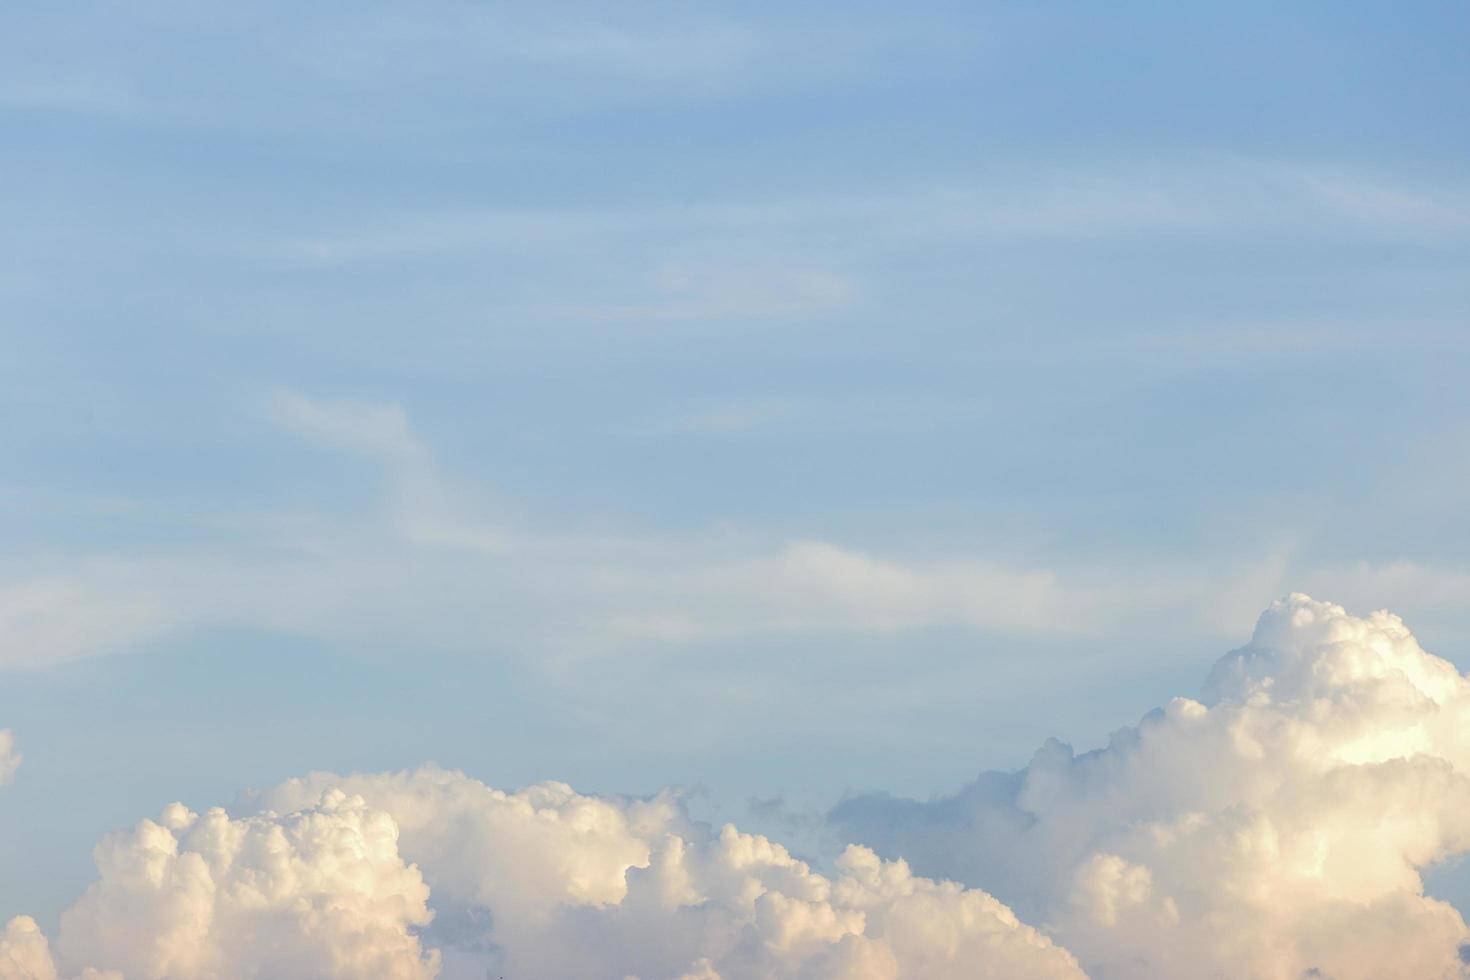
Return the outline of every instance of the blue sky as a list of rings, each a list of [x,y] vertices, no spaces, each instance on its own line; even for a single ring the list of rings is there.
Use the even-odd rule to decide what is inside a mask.
[[[433,760],[507,787],[554,777],[597,793],[700,787],[699,808],[758,824],[751,797],[817,811],[858,790],[945,793],[987,767],[1019,767],[1049,734],[1088,748],[1174,694],[1191,694],[1216,656],[1244,642],[1268,601],[1291,590],[1404,616],[1429,651],[1470,667],[1470,399],[1470,181],[1467,177],[1470,14],[1460,5],[651,4],[140,4],[10,4],[0,18],[0,723],[14,730],[26,763],[0,806],[0,834],[32,842],[0,856],[0,914],[52,915],[91,878],[90,842],[177,797],[198,808],[312,769],[388,769]]]

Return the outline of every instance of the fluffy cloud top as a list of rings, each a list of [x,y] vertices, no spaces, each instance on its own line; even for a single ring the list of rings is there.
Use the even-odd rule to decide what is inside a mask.
[[[11,920],[0,934],[0,980],[58,980],[58,972],[52,957],[49,943],[35,921],[27,916],[20,916]],[[76,980],[123,980],[122,975],[115,971],[104,971],[86,967],[77,975]]]
[[[1073,957],[986,893],[914,876],[903,862],[884,862],[864,847],[847,848],[831,877],[817,873],[777,843],[727,827],[717,832],[690,821],[674,797],[626,801],[586,797],[555,783],[506,794],[458,773],[429,768],[419,772],[296,780],[267,794],[258,813],[236,819],[217,809],[200,817],[175,803],[160,817],[108,838],[95,850],[100,879],[63,915],[55,960],[31,919],[15,919],[0,946],[0,980],[50,980],[64,974],[88,978],[364,978],[421,980],[441,975],[441,952],[420,939],[442,943],[446,977],[516,976],[529,978],[640,977],[646,980],[699,980],[776,977],[958,980],[964,978],[1080,980],[1084,975]],[[431,925],[429,885],[442,922]]]
[[[12,920],[0,935],[0,980],[56,980],[57,975],[47,940],[33,919],[22,916]]]
[[[437,974],[438,955],[423,950],[413,930],[429,923],[428,890],[417,870],[406,865],[397,853],[397,827],[389,816],[341,793],[329,792],[311,806],[283,816],[267,813],[236,820],[217,809],[200,816],[175,803],[157,821],[143,820],[133,830],[108,836],[94,851],[100,878],[61,918],[57,960],[72,974],[177,980],[266,976],[286,980],[328,977],[393,980],[425,980]],[[0,976],[44,980],[58,975],[45,943],[29,919],[13,920],[0,946]]]
[[[1200,701],[1180,698],[1112,736],[1106,748],[1081,755],[1050,741],[1019,774],[986,774],[954,797],[923,804],[874,796],[847,801],[831,815],[839,827],[885,854],[904,854],[920,871],[983,883],[1066,945],[1095,977],[1462,977],[1469,932],[1455,909],[1422,893],[1421,868],[1470,848],[1470,683],[1450,664],[1425,652],[1398,618],[1383,611],[1358,619],[1337,606],[1293,594],[1263,614],[1250,644],[1217,662]]]
[[[727,825],[717,833],[690,821],[673,797],[622,801],[583,796],[555,782],[507,794],[460,774],[429,768],[412,773],[341,777],[319,775],[285,784],[261,799],[271,809],[291,809],[334,790],[355,793],[399,820],[403,854],[423,869],[439,908],[484,926],[457,943],[482,955],[468,958],[464,974],[480,976],[487,964],[508,977],[560,978],[637,976],[646,979],[780,977],[841,978],[1081,978],[1075,959],[986,893],[913,876],[904,862],[883,862],[865,848],[851,847],[836,860],[834,876],[822,876],[778,844]]]
[[[62,917],[55,958],[32,920],[14,919],[0,939],[0,980],[116,976],[139,978],[482,978],[638,977],[647,980],[982,978],[1297,978],[1455,980],[1470,976],[1470,930],[1452,906],[1423,895],[1421,869],[1470,848],[1470,680],[1422,649],[1397,617],[1382,612],[1363,618],[1297,594],[1266,611],[1250,644],[1217,663],[1200,700],[1176,699],[1082,756],[1052,740],[1019,773],[987,773],[957,796],[925,804],[870,796],[842,804],[831,820],[869,846],[849,845],[824,874],[768,838],[692,822],[674,795],[628,800],[584,796],[557,782],[508,793],[433,766],[409,773],[303,777],[248,799],[245,815],[195,814],[178,805],[97,847],[100,880]]]

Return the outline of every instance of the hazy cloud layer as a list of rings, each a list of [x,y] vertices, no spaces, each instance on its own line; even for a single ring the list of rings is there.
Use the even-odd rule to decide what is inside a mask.
[[[359,456],[379,469],[382,491],[369,513],[347,518],[315,514],[245,519],[232,528],[233,546],[81,557],[57,563],[54,573],[0,583],[0,666],[33,666],[126,648],[131,644],[195,627],[242,625],[357,642],[464,643],[464,636],[513,636],[535,649],[578,653],[658,640],[698,640],[743,634],[821,630],[890,631],[937,625],[1037,634],[1086,633],[1132,610],[1187,600],[1192,591],[1172,583],[1139,581],[1127,589],[1101,570],[1056,570],[997,557],[934,559],[895,558],[828,541],[779,538],[738,543],[719,534],[611,534],[548,529],[545,523],[513,518],[490,491],[449,478],[399,405],[313,399],[284,391],[267,400],[266,415],[281,428],[324,450]],[[520,615],[484,603],[491,594],[517,595]],[[450,635],[425,637],[426,623],[457,623]]]
[[[1228,633],[1289,581],[1357,602],[1391,601],[1417,608],[1459,608],[1470,595],[1470,575],[1456,568],[1420,563],[1300,564],[1278,550],[1226,563],[1208,573],[1177,566],[1162,554],[1124,569],[1053,551],[1041,556],[1018,546],[936,555],[793,534],[608,529],[573,515],[529,514],[527,504],[503,500],[491,488],[449,475],[399,404],[317,399],[283,390],[265,401],[264,414],[274,425],[324,452],[341,453],[369,466],[366,505],[354,514],[299,512],[218,518],[212,545],[63,556],[0,567],[0,666],[31,667],[117,650],[198,628],[248,627],[357,645],[395,643],[417,649],[497,646],[545,661],[754,635],[813,633],[887,633],[941,626],[1039,637],[1117,634],[1139,616],[1166,614]]]

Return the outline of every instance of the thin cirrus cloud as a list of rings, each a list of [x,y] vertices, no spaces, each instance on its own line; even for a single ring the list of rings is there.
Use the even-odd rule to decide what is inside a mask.
[[[94,853],[99,877],[61,917],[54,948],[29,917],[14,918],[0,937],[0,978],[111,977],[460,978],[500,975],[546,980],[602,975],[658,980],[739,980],[771,976],[864,980],[1115,978],[1191,980],[1222,976],[1411,980],[1463,978],[1470,930],[1454,907],[1423,894],[1423,871],[1470,848],[1470,679],[1424,649],[1394,614],[1357,615],[1295,593],[1263,613],[1250,643],[1218,660],[1199,700],[1178,697],[1082,756],[1051,739],[1020,772],[987,773],[954,797],[923,803],[878,796],[850,798],[827,817],[833,834],[865,843],[835,849],[820,869],[769,838],[693,821],[677,793],[634,798],[587,796],[557,782],[507,792],[442,768],[346,776],[318,773],[242,796],[233,809],[195,813],[178,804],[104,840]]]
[[[737,24],[686,18],[683,23],[665,21],[660,28],[609,19],[571,28],[554,17],[516,16],[477,7],[460,7],[457,17],[425,18],[380,9],[296,11],[296,32],[271,44],[260,44],[248,27],[270,18],[269,6],[237,12],[239,49],[271,69],[221,87],[200,75],[201,85],[184,91],[171,83],[166,69],[188,66],[195,54],[189,45],[160,43],[189,33],[161,11],[112,20],[119,34],[136,36],[137,45],[155,56],[141,63],[105,50],[88,59],[88,38],[76,36],[73,21],[37,10],[26,19],[30,34],[44,38],[65,33],[72,43],[62,46],[68,56],[37,63],[26,49],[16,50],[0,80],[0,104],[76,112],[162,124],[218,127],[221,109],[228,109],[234,126],[277,130],[316,116],[327,92],[337,100],[384,95],[390,88],[413,94],[454,68],[485,81],[481,95],[496,95],[489,79],[528,67],[629,84],[678,78],[688,83],[732,79],[765,53],[761,39]],[[260,93],[283,79],[312,83],[318,97],[262,114],[256,101],[239,98],[241,90]],[[108,19],[105,10],[91,13],[99,21]]]
[[[789,198],[707,199],[692,203],[549,210],[488,208],[466,201],[446,210],[409,212],[257,242],[253,248],[260,255],[309,266],[353,264],[407,256],[588,249],[600,255],[642,257],[671,240],[706,253],[718,248],[722,264],[659,261],[649,265],[645,280],[660,289],[698,289],[713,295],[734,289],[793,292],[829,301],[847,297],[855,287],[820,264],[799,275],[801,261],[811,266],[818,254],[847,261],[910,246],[915,239],[946,240],[1090,239],[1104,235],[1211,240],[1267,233],[1285,238],[1421,239],[1430,244],[1461,240],[1470,227],[1470,189],[1460,184],[1281,159],[1202,155],[1139,163],[1123,159],[1085,169],[1053,168],[1019,174],[1003,170],[950,184],[832,191]],[[776,242],[785,245],[799,265],[795,273],[759,260]],[[639,309],[635,303],[609,306],[600,316],[625,316]],[[584,317],[600,308],[578,306]]]
[[[554,114],[559,106],[637,103],[670,105],[776,88],[791,92],[871,68],[873,54],[939,39],[909,23],[815,24],[796,18],[758,21],[688,8],[654,10],[586,8],[574,3],[555,3],[519,10],[463,4],[443,6],[431,15],[382,7],[328,3],[310,10],[267,2],[231,11],[224,39],[174,4],[149,4],[118,14],[101,4],[84,4],[84,12],[26,11],[12,34],[24,43],[0,44],[0,105],[156,127],[308,136],[380,136],[388,126],[415,133],[436,125],[458,139],[467,113],[483,128],[485,105]],[[217,56],[215,71],[202,71],[201,50]],[[97,30],[77,33],[76,16],[86,16]],[[282,34],[269,28],[288,16],[294,30]],[[526,99],[527,78],[535,79],[535,99]],[[442,97],[446,82],[455,85],[455,98]],[[176,83],[184,75],[197,83],[186,87]],[[251,70],[233,72],[236,60]]]
[[[623,637],[713,637],[755,632],[825,629],[889,631],[939,623],[1024,632],[1067,633],[1095,626],[1115,589],[993,560],[925,561],[891,559],[828,542],[801,539],[736,550],[697,537],[578,535],[545,531],[501,517],[476,488],[448,479],[398,406],[322,401],[282,392],[267,403],[272,421],[312,444],[370,459],[382,472],[384,491],[371,512],[359,518],[302,514],[241,522],[236,546],[53,558],[46,578],[13,580],[0,589],[0,647],[9,666],[32,666],[115,650],[182,629],[239,624],[358,643],[386,637],[456,643],[455,636],[515,635],[539,650],[557,646],[583,649]],[[485,594],[517,593],[523,614],[507,620],[502,608],[485,609]],[[424,623],[475,624],[440,637],[426,637]],[[1143,588],[1139,602],[1160,599]]]
[[[891,632],[941,626],[1023,635],[1084,636],[1112,630],[1140,615],[1180,611],[1224,633],[1252,607],[1290,581],[1356,602],[1383,598],[1409,609],[1447,608],[1470,596],[1465,574],[1453,568],[1406,562],[1304,565],[1274,549],[1209,574],[1176,568],[1163,557],[1125,572],[1060,557],[1044,563],[981,555],[934,557],[891,554],[808,536],[733,544],[723,535],[583,533],[507,516],[506,508],[482,487],[449,478],[398,405],[321,400],[283,391],[267,401],[267,417],[307,443],[370,460],[381,472],[381,491],[363,515],[298,513],[242,518],[208,549],[141,548],[122,554],[49,555],[41,577],[16,575],[0,585],[0,661],[25,668],[129,648],[185,630],[242,625],[351,645],[431,643],[463,651],[470,637],[511,639],[529,655],[596,656],[635,644],[700,642],[751,634]]]
[[[171,592],[163,567],[120,558],[82,558],[47,576],[0,583],[0,666],[32,668],[126,648],[134,642],[155,636],[181,623],[181,603],[187,601],[184,592]]]

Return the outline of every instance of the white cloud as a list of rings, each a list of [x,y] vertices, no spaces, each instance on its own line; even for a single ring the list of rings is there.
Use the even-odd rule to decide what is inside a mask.
[[[1095,628],[1106,613],[1108,589],[1079,582],[1064,582],[1055,572],[984,561],[895,561],[821,541],[792,541],[774,555],[712,568],[689,583],[704,593],[697,601],[747,603],[750,607],[720,627],[727,631],[750,629],[834,629],[887,631],[941,624],[1007,631],[1047,633],[1085,632]],[[717,613],[709,609],[702,618],[708,623],[718,622]]]
[[[1203,701],[1180,698],[1110,738],[1107,748],[1077,756],[1064,744],[1050,741],[1019,774],[986,774],[955,797],[924,804],[881,797],[853,798],[832,812],[835,826],[889,855],[905,855],[922,871],[983,883],[1070,948],[1093,975],[1144,978],[1329,976],[1391,978],[1461,977],[1470,933],[1453,907],[1423,895],[1421,871],[1435,862],[1470,849],[1470,682],[1450,664],[1423,651],[1398,618],[1382,612],[1358,619],[1336,606],[1297,595],[1273,605],[1262,617],[1250,645],[1223,658],[1210,676]]]
[[[399,405],[340,400],[330,401],[309,399],[295,392],[277,391],[268,399],[267,407],[271,417],[284,428],[310,441],[395,462],[416,462],[427,452],[411,430],[405,414]]]
[[[1456,909],[1423,893],[1424,868],[1470,850],[1470,679],[1423,649],[1395,615],[1350,616],[1343,608],[1295,594],[1264,613],[1249,644],[1218,661],[1199,700],[1177,698],[1083,756],[1051,740],[1020,773],[987,773],[955,797],[927,803],[861,796],[834,809],[829,824],[873,846],[849,845],[824,873],[768,838],[694,822],[674,794],[635,800],[585,796],[558,782],[508,792],[433,766],[410,772],[341,776],[317,773],[241,799],[242,815],[194,814],[178,805],[97,847],[99,881],[63,915],[54,958],[30,919],[13,920],[0,943],[1,978],[71,976],[90,966],[136,978],[231,977],[529,977],[635,976],[646,980],[766,978],[1082,978],[1334,977],[1338,980],[1465,980],[1470,931]]]
[[[466,960],[465,969],[534,979],[634,975],[649,980],[682,977],[978,978],[1081,977],[1073,959],[987,894],[913,876],[902,863],[882,862],[864,848],[849,848],[836,862],[836,875],[820,875],[776,843],[726,826],[716,833],[690,821],[674,797],[624,801],[584,796],[554,782],[507,794],[457,773],[428,769],[412,773],[342,777],[323,775],[292,781],[263,796],[259,804],[287,810],[335,789],[361,795],[399,820],[403,855],[423,869],[439,909],[479,910],[483,930],[458,942],[482,955]]]
[[[773,841],[726,826],[717,833],[690,821],[674,797],[627,801],[583,796],[558,783],[504,793],[460,774],[429,768],[419,772],[347,777],[319,775],[285,784],[258,801],[276,808],[233,819],[219,809],[200,816],[175,803],[159,818],[105,839],[95,852],[100,879],[63,915],[55,958],[32,919],[13,919],[0,943],[0,980],[51,980],[60,974],[145,980],[197,978],[433,978],[464,978],[503,975],[539,980],[591,977],[712,978],[806,977],[833,980],[1080,980],[1083,975],[1070,955],[984,892],[915,877],[902,862],[883,862],[867,849],[851,847],[836,860],[834,876],[821,875]]]
[[[48,980],[58,976],[57,961],[67,976],[140,980],[270,977],[280,980],[327,978],[426,980],[438,974],[438,954],[423,949],[416,932],[430,921],[427,889],[418,871],[398,857],[396,824],[389,816],[339,792],[327,792],[310,806],[282,816],[270,812],[233,820],[220,809],[199,815],[175,803],[157,821],[145,820],[130,831],[110,835],[94,851],[100,879],[62,915],[55,959],[32,919],[13,919],[0,943],[0,979]]]
[[[52,960],[48,942],[33,919],[23,916],[12,919],[0,935],[0,980],[56,980],[57,974]]]
[[[178,599],[151,594],[148,583],[141,586],[128,569],[137,567],[129,562],[111,559],[82,560],[64,572],[0,584],[0,665],[28,667],[54,663],[101,652],[111,652],[178,622],[183,610],[171,611]]]

